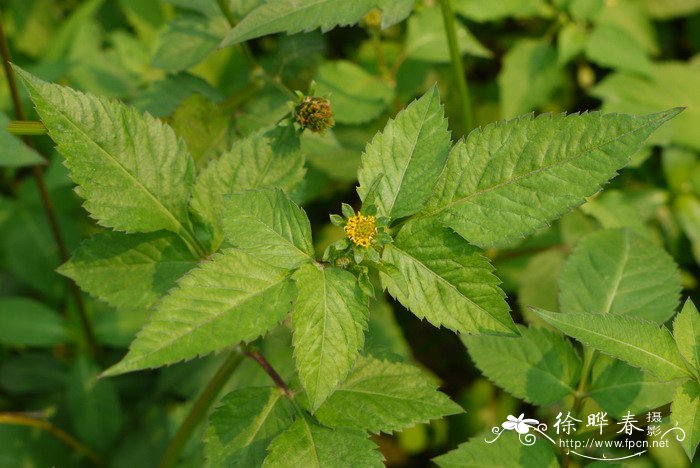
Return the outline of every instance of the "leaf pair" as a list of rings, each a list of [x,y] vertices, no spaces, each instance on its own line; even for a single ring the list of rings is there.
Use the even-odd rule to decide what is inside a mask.
[[[419,369],[406,364],[379,360],[372,357],[360,357],[352,371],[331,397],[322,404],[315,415],[320,424],[299,413],[295,415],[293,406],[278,389],[270,387],[254,387],[237,390],[223,398],[220,406],[212,415],[205,439],[207,461],[210,466],[308,466],[334,466],[351,464],[361,466],[381,466],[382,457],[372,442],[367,439],[366,430],[373,433],[398,431],[417,423],[461,412],[461,408],[437,390],[435,384]]]

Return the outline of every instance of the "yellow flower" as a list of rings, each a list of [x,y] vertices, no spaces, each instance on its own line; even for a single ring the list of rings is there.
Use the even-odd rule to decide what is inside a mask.
[[[349,239],[357,245],[367,248],[377,233],[375,216],[363,216],[359,211],[357,214],[349,218],[348,219],[344,229]]]

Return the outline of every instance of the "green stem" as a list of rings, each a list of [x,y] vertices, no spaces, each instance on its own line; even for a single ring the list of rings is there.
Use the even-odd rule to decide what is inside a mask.
[[[572,406],[572,410],[576,415],[580,410],[586,394],[586,389],[591,369],[596,357],[596,352],[593,348],[585,347],[583,349],[583,362],[579,382],[574,395],[574,401]]]
[[[458,44],[455,24],[456,20],[452,6],[452,0],[440,0],[440,5],[442,12],[444,24],[447,36],[451,59],[451,65],[458,93],[463,119],[463,134],[466,134],[474,128],[474,121],[472,104],[468,87],[460,50]]]
[[[61,262],[65,264],[69,259],[69,255],[60,227],[56,213],[45,182],[41,166],[35,164],[32,168],[32,173],[38,190],[41,202],[51,230],[52,235],[58,251]],[[20,98],[14,74],[11,68],[11,56],[2,24],[2,19],[0,16],[0,51],[11,97],[17,119],[24,122],[26,118]],[[78,312],[81,328],[91,354],[96,361],[100,361],[101,351],[93,331],[80,290],[72,280],[68,280],[71,293],[74,298]],[[26,145],[36,150],[32,140],[25,135],[23,139]]]
[[[16,120],[9,123],[6,130],[10,133],[14,135],[22,136],[41,135],[47,134],[47,130],[43,123],[39,121],[32,121]]]
[[[95,464],[102,467],[105,463],[97,453],[70,434],[47,421],[17,413],[0,413],[0,424],[17,425],[32,427],[45,431],[49,433],[69,446],[77,452],[87,457]]]
[[[158,466],[161,468],[171,467],[175,465],[179,458],[187,442],[195,429],[206,415],[211,406],[221,390],[231,375],[243,360],[243,356],[239,349],[232,351],[205,388],[195,402],[165,451]]]

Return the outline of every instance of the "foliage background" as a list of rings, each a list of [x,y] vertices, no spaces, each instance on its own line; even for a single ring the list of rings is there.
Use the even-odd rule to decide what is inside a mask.
[[[490,252],[517,322],[536,320],[525,305],[558,310],[558,273],[573,244],[584,234],[600,228],[627,227],[667,249],[681,268],[684,294],[697,299],[700,252],[700,2],[693,0],[531,0],[518,1],[453,0],[461,24],[459,39],[478,125],[529,112],[578,112],[597,109],[635,113],[653,112],[682,104],[689,109],[653,137],[654,145],[642,150],[605,191],[531,239]],[[277,121],[288,112],[286,93],[272,80],[255,73],[240,48],[215,49],[230,27],[215,2],[170,0],[2,0],[2,21],[15,63],[43,79],[123,101],[170,123],[188,144],[200,165],[241,137]],[[213,356],[154,371],[95,381],[99,368],[87,358],[69,285],[56,271],[61,263],[29,169],[11,166],[1,146],[0,156],[0,280],[0,412],[33,412],[71,433],[108,458],[113,466],[153,466],[194,400],[224,358]],[[302,142],[308,169],[304,184],[293,193],[309,214],[319,254],[343,233],[328,223],[328,213],[337,212],[341,202],[356,201],[355,174],[364,145],[395,113],[438,82],[454,140],[466,132],[439,11],[432,0],[418,1],[410,18],[379,33],[366,22],[358,26],[303,34],[266,36],[249,42],[254,55],[269,77],[279,77],[288,88],[306,90],[312,78],[317,84],[317,94],[330,96],[338,125],[324,136],[305,135]],[[385,303],[372,312],[367,348],[409,356],[437,376],[443,390],[466,409],[466,413],[408,429],[395,436],[378,436],[377,440],[390,465],[418,466],[501,421],[509,414],[536,413],[535,408],[508,395],[481,376],[455,333],[428,325],[395,304]],[[34,137],[41,154],[46,155],[45,180],[70,251],[99,230],[86,214],[48,137]],[[87,462],[46,432],[13,425],[0,425],[0,466],[68,466]],[[105,304],[84,296],[98,339],[112,362],[121,356],[146,317],[141,310],[117,313]],[[272,336],[265,350],[284,373],[291,369],[287,338]],[[30,308],[46,327],[38,339],[30,323],[16,332],[8,317]],[[268,378],[248,362],[231,377],[227,389]],[[638,463],[677,467],[687,463],[679,447]],[[185,467],[201,465],[200,436],[194,436],[186,451]],[[258,4],[258,0],[230,0],[231,11],[238,20]],[[10,120],[14,114],[4,75],[0,84],[0,108]],[[28,335],[17,343],[18,332]]]

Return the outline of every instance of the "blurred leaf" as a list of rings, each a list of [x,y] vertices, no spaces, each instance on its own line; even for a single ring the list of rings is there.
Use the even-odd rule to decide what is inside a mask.
[[[538,309],[537,313],[549,323],[563,332],[587,345],[613,357],[623,360],[634,366],[650,372],[663,381],[681,378],[686,378],[690,375],[670,333],[665,327],[639,318],[605,314],[589,314],[553,313]]]
[[[652,242],[627,230],[604,230],[589,235],[580,240],[566,262],[560,276],[560,308],[563,313],[599,313],[632,316],[642,318],[662,324],[673,315],[677,306],[681,288],[678,268],[669,254]]]
[[[106,450],[112,446],[119,434],[122,424],[122,411],[117,392],[111,381],[98,378],[99,368],[84,357],[80,357],[75,363],[71,371],[68,383],[66,397],[75,433],[83,440],[92,446],[100,450]]]
[[[380,8],[382,13],[381,26],[384,29],[398,23],[410,15],[417,0],[380,0],[378,5]]]
[[[579,378],[581,367],[581,359],[569,341],[557,333],[546,329],[518,326],[521,336],[516,338],[508,338],[480,336],[463,336],[462,340],[467,347],[474,363],[485,376],[514,396],[539,405],[548,405],[556,402],[573,393]]]
[[[181,15],[174,18],[159,35],[159,43],[153,58],[153,66],[171,72],[177,72],[185,70],[197,64],[215,50],[230,27],[224,17],[204,17],[193,15]]]
[[[517,293],[518,302],[521,313],[530,324],[537,325],[546,324],[529,308],[533,306],[553,311],[559,311],[559,288],[558,281],[561,268],[564,263],[565,255],[561,249],[550,249],[532,256],[520,276],[520,283]]]
[[[700,200],[696,197],[692,195],[682,195],[677,197],[674,203],[674,211],[684,232],[691,242],[692,252],[696,262],[700,264]]]
[[[694,380],[690,380],[679,386],[671,407],[671,420],[676,422],[685,432],[685,436],[680,442],[689,459],[693,460],[697,447],[700,442],[700,384]]]
[[[374,300],[370,302],[370,314],[367,334],[366,332],[364,352],[379,358],[399,356],[405,360],[409,361],[411,354],[411,350],[400,326],[396,319],[392,306],[383,297],[378,300]]]
[[[426,9],[419,13],[412,15],[408,22],[408,26],[405,49],[406,56],[412,59],[435,63],[449,63],[451,59],[443,19],[438,7]],[[458,22],[456,26],[457,39],[460,53],[477,57],[488,58],[492,57],[493,53],[483,46],[465,26]]]
[[[581,53],[585,49],[588,38],[588,34],[585,28],[579,24],[574,22],[563,25],[557,36],[557,54],[558,52],[557,62],[559,66],[565,65]]]
[[[66,326],[63,318],[55,311],[40,302],[26,298],[18,297],[0,297],[0,342],[13,346],[35,346],[42,347],[55,345],[66,341],[68,337]]]
[[[480,22],[493,21],[509,17],[523,18],[526,17],[550,16],[552,12],[551,7],[543,0],[501,0],[497,1],[487,0],[454,0],[454,8],[456,12],[470,19]]]
[[[498,76],[498,82],[500,94],[501,118],[511,118],[541,108],[564,83],[564,75],[557,63],[557,53],[554,47],[545,42],[528,39],[521,39],[504,55],[502,68]]]
[[[329,130],[322,135],[316,133],[304,132],[301,137],[301,148],[309,163],[316,168],[333,178],[342,181],[353,182],[357,180],[357,171],[360,161],[360,152],[342,146],[333,132]]]
[[[216,467],[221,466],[247,468],[261,465],[267,453],[266,450],[271,441],[292,424],[293,420],[294,408],[285,395],[276,387],[250,387],[234,391],[225,396],[210,417],[210,422],[204,441],[208,466]]]
[[[18,138],[7,131],[7,127],[11,120],[4,114],[0,112],[0,167],[20,167],[46,163],[46,161],[35,150],[27,146]]]
[[[368,316],[368,300],[361,291],[353,274],[333,267],[321,267],[315,264],[307,264],[298,269],[293,277],[298,291],[298,295],[292,317],[293,342],[296,365],[300,379],[306,391],[313,412],[332,394],[339,382],[343,381],[352,368],[363,345]]]
[[[175,75],[169,75],[165,79],[152,83],[149,87],[137,94],[131,103],[135,108],[142,112],[147,112],[156,117],[170,116],[185,99],[195,93],[201,94],[208,99],[217,102],[222,99],[222,95],[208,83],[201,78],[185,73],[180,73]]]
[[[314,78],[317,84],[316,95],[327,96],[331,103],[335,120],[339,123],[350,124],[358,124],[370,121],[376,118],[384,112],[392,101],[394,94],[390,86],[377,77],[371,75],[352,62],[341,60],[322,64]]]
[[[62,391],[68,379],[67,371],[64,364],[58,361],[52,356],[45,353],[31,352],[5,358],[0,366],[0,388],[12,395],[23,396],[46,393],[58,393]]]
[[[363,356],[358,359],[353,370],[315,414],[321,423],[331,427],[347,427],[365,430],[376,434],[396,432],[421,422],[463,412],[462,408],[436,389],[435,383],[421,370],[407,364],[377,359]]]
[[[288,279],[286,270],[274,267],[235,249],[229,249],[213,256],[211,261],[205,262],[198,268],[191,271],[179,281],[178,287],[162,300],[149,321],[132,344],[126,357],[119,363],[107,370],[103,375],[113,375],[153,367],[159,367],[210,353],[242,341],[250,341],[265,333],[284,317],[289,310],[294,296],[294,286]]]
[[[700,89],[692,84],[700,81],[700,70],[685,64],[673,62],[653,64],[651,79],[623,72],[614,73],[605,78],[592,92],[593,96],[603,100],[603,111],[608,112],[617,112],[640,113],[653,112],[673,106],[688,106],[687,110],[681,115],[650,139],[650,143],[662,144],[672,142],[700,150],[700,132],[696,131],[700,123]]]
[[[375,444],[367,438],[366,434],[361,431],[343,428],[332,429],[320,425],[306,418],[299,417],[292,426],[273,440],[269,447],[269,453],[263,464],[264,468],[287,467],[329,467],[344,466],[383,467],[383,456],[376,448]]]
[[[652,65],[643,48],[625,31],[613,25],[603,24],[595,27],[590,35],[585,48],[586,56],[593,62],[601,66],[624,71],[636,72],[641,75],[648,76],[652,74]]]
[[[700,10],[700,0],[644,0],[643,3],[646,9],[652,16],[661,20],[665,20],[677,17],[681,17],[688,16]]]
[[[72,279],[85,291],[118,309],[140,309],[144,314],[163,296],[174,287],[178,279],[197,265],[197,261],[178,237],[165,231],[146,234],[128,234],[106,231],[87,240],[73,253],[71,259],[59,268],[58,272]]]

